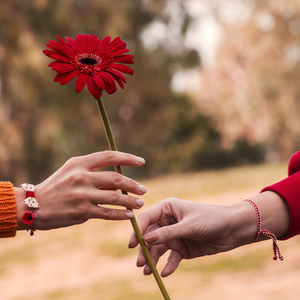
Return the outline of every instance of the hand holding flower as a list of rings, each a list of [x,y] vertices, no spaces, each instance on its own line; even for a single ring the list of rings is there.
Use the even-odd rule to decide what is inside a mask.
[[[116,220],[121,220],[130,219],[134,216],[133,212],[125,208],[138,209],[143,206],[143,201],[136,197],[119,193],[117,190],[121,189],[137,195],[143,195],[146,191],[145,187],[133,180],[112,171],[96,171],[116,164],[137,167],[144,165],[144,159],[132,155],[115,151],[103,151],[105,152],[94,153],[86,156],[76,157],[69,160],[56,172],[42,183],[36,186],[35,196],[40,204],[38,211],[38,217],[36,221],[36,229],[45,230],[70,226],[83,223],[92,218]],[[24,191],[20,188],[15,188],[15,192],[17,200],[18,221],[19,229],[28,229],[22,221],[22,217],[27,208],[23,203],[24,197]],[[103,207],[102,205],[106,205],[123,206],[125,209]]]

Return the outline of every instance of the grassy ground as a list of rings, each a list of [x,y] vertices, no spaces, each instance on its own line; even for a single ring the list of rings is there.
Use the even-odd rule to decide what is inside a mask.
[[[130,222],[114,222],[98,220],[92,220],[83,225],[46,232],[38,232],[31,238],[27,232],[18,233],[16,238],[0,240],[0,300],[27,300],[31,299],[48,300],[94,300],[98,299],[113,300],[141,299],[148,300],[163,299],[152,276],[144,277],[141,270],[135,267],[136,250],[127,250],[127,244],[131,231]],[[300,241],[298,237],[285,242],[280,242],[281,251],[285,258],[284,262],[272,261],[272,245],[270,240],[258,244],[246,246],[227,253],[182,262],[177,272],[163,281],[173,300],[190,299],[242,299],[265,299],[300,299],[300,287],[298,283],[300,276]],[[227,169],[226,170],[175,175],[150,180],[142,182],[149,190],[144,198],[146,208],[167,197],[172,196],[189,200],[218,204],[232,204],[248,196],[258,193],[262,187],[286,177],[286,164],[282,165],[265,165]],[[163,262],[157,268],[161,270]]]

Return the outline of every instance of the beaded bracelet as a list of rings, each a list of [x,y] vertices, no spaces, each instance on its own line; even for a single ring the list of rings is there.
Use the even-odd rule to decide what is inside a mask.
[[[284,259],[280,252],[276,237],[274,234],[267,230],[262,229],[262,227],[261,216],[258,208],[255,202],[249,199],[245,199],[244,201],[251,203],[255,210],[257,219],[257,231],[251,243],[254,243],[257,239],[260,234],[261,233],[266,236],[272,239],[273,243],[273,252],[274,256],[273,259],[276,260],[277,260],[278,256],[281,261]]]
[[[22,219],[23,223],[28,226],[27,232],[30,229],[30,235],[33,236],[35,231],[35,224],[36,220],[38,217],[36,212],[35,209],[41,207],[35,198],[34,192],[35,190],[35,185],[25,183],[21,185],[22,188],[25,193],[25,199],[23,203],[28,206],[30,211],[27,211],[23,214]],[[29,226],[29,225],[33,224],[31,229],[28,228],[30,227]]]

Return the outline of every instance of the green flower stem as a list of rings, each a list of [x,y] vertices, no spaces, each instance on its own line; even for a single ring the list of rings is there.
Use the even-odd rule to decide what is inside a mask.
[[[162,294],[165,299],[170,300],[170,298],[160,276],[152,259],[148,249],[143,238],[140,230],[137,223],[136,218],[132,218],[130,221],[134,230],[139,243],[142,249],[148,264],[153,274]],[[97,104],[105,129],[106,134],[110,147],[111,151],[117,151],[116,145],[111,128],[105,108],[103,102],[101,98],[96,100]],[[122,175],[123,174],[121,166],[115,166],[116,172]],[[126,190],[121,192],[124,194],[127,194]]]

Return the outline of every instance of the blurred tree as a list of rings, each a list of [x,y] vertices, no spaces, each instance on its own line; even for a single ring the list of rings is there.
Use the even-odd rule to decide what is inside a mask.
[[[194,96],[202,112],[208,115],[221,133],[222,146],[232,150],[235,143],[242,137],[252,145],[263,144],[267,160],[276,161],[289,158],[292,153],[300,148],[300,79],[299,75],[300,67],[300,1],[267,0],[263,1],[244,1],[234,0],[225,2],[217,1],[218,5],[211,7],[211,13],[222,29],[221,40],[217,51],[215,64],[212,68],[202,69],[202,75],[201,91]]]
[[[169,67],[174,61],[179,60],[191,66],[197,65],[199,61],[194,53],[181,47],[176,53],[171,53],[162,45],[151,51],[142,43],[141,36],[144,29],[156,19],[167,27],[173,21],[170,7],[174,5],[169,1],[119,1],[52,0],[10,1],[0,0],[1,9],[0,14],[1,29],[0,40],[0,74],[2,90],[0,102],[1,115],[0,128],[1,132],[0,153],[1,165],[0,176],[4,179],[9,179],[19,183],[25,179],[36,182],[47,176],[56,169],[70,156],[83,154],[108,148],[101,122],[93,98],[86,91],[80,94],[74,93],[74,82],[63,87],[53,82],[54,72],[46,65],[51,61],[42,54],[43,46],[49,39],[55,39],[55,35],[75,37],[79,33],[96,34],[100,39],[107,35],[120,36],[127,42],[131,53],[135,56],[134,76],[129,79],[124,91],[120,90],[113,96],[103,95],[116,136],[119,149],[123,151],[129,151],[145,157],[149,163],[142,171],[144,175],[155,174],[163,170],[163,146],[168,132],[165,112],[169,107],[172,96],[170,88],[171,73]],[[186,32],[188,25],[188,18],[181,0],[176,2],[180,13],[177,25],[179,29],[177,45]]]
[[[111,96],[104,93],[103,97],[116,137],[119,150],[131,152],[146,158],[147,164],[141,169],[129,168],[125,173],[130,176],[153,176],[164,172],[190,170],[262,161],[261,147],[256,145],[260,140],[251,139],[243,130],[234,137],[231,150],[226,149],[226,141],[231,139],[230,130],[225,131],[228,120],[246,120],[246,114],[240,117],[241,110],[231,109],[235,113],[227,114],[234,102],[236,91],[232,86],[231,79],[222,80],[233,75],[223,66],[232,60],[238,67],[233,74],[243,66],[248,54],[236,55],[237,51],[260,38],[259,29],[255,35],[255,26],[226,25],[225,37],[230,43],[229,32],[246,28],[241,37],[242,48],[232,35],[232,46],[220,48],[220,63],[212,73],[205,71],[203,76],[206,87],[205,97],[210,105],[200,104],[201,111],[187,96],[174,94],[170,86],[175,70],[202,67],[202,61],[198,51],[185,45],[185,40],[193,20],[187,9],[186,0],[117,0],[113,1],[97,0],[30,0],[26,1],[12,0],[0,0],[0,22],[1,26],[0,43],[0,148],[0,177],[18,184],[25,180],[36,183],[55,171],[69,157],[106,149],[108,146],[94,99],[86,90],[79,94],[74,91],[75,80],[64,87],[52,82],[56,73],[46,66],[50,61],[42,52],[45,43],[56,35],[75,38],[76,34],[95,34],[100,38],[109,35],[113,37],[119,36],[128,43],[128,47],[135,58],[134,76],[126,76],[128,82],[124,89]],[[293,72],[288,73],[289,77],[296,78],[296,64],[292,66]],[[250,94],[239,98],[252,106],[257,102],[246,102]],[[253,78],[253,84],[263,84],[260,80]],[[216,80],[216,73],[221,77],[213,85],[211,79]],[[251,73],[257,74],[251,60]],[[265,67],[266,75],[274,71]],[[277,87],[273,81],[271,87]],[[278,107],[278,115],[282,113]],[[271,86],[266,82],[265,87]]]

